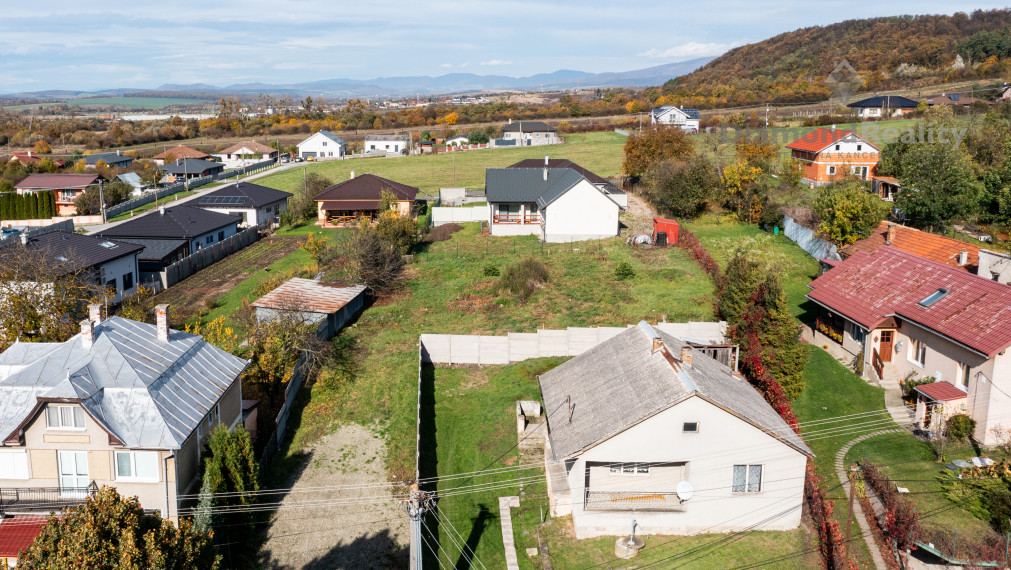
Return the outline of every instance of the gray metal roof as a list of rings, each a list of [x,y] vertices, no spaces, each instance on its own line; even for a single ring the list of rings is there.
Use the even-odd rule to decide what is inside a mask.
[[[408,135],[392,135],[374,134],[370,134],[365,136],[365,142],[384,141],[393,141],[408,142]]]
[[[241,216],[221,213],[186,204],[179,204],[161,208],[131,219],[101,231],[99,235],[117,238],[157,239],[161,238],[176,239],[191,239],[212,231],[236,225],[242,220]]]
[[[539,381],[546,410],[552,451],[556,460],[574,456],[691,397],[701,397],[805,454],[813,455],[805,443],[746,380],[735,378],[730,368],[698,351],[694,351],[691,366],[669,361],[661,351],[653,351],[653,337],[659,337],[671,355],[679,360],[684,342],[642,322],[540,376]],[[568,404],[571,395],[572,418],[570,423]]]
[[[247,362],[207,343],[199,336],[171,330],[168,343],[157,340],[156,326],[117,317],[113,317],[96,326],[91,350],[84,348],[80,333],[63,343],[50,343],[29,349],[18,343],[0,355],[0,435],[7,439],[28,418],[41,398],[64,398],[80,402],[93,419],[127,447],[169,449],[178,449],[229,387],[237,380]]]
[[[123,238],[118,241],[136,244],[144,247],[144,250],[138,255],[138,259],[143,260],[161,260],[188,244],[187,240],[149,239]]]
[[[237,182],[213,191],[201,197],[196,204],[201,208],[218,209],[225,209],[241,207],[246,208],[258,208],[274,203],[286,201],[292,194],[287,192],[247,182]]]
[[[488,168],[486,172],[486,194],[489,202],[502,203],[524,203],[537,202],[542,196],[551,195],[553,199],[579,182],[584,177],[570,168],[547,168],[547,181],[544,176],[544,169],[524,168]]]
[[[503,126],[501,129],[502,132],[556,132],[555,128],[542,121],[515,121]]]
[[[107,262],[141,252],[143,247],[137,244],[90,235],[85,235],[62,231],[57,231],[36,235],[28,239],[27,247],[41,250],[54,266],[59,266],[65,275],[79,269],[97,267]],[[17,255],[21,246],[20,240],[7,240],[6,247],[0,250],[0,262],[8,255]]]
[[[132,157],[114,152],[107,152],[103,153],[98,153],[90,155],[86,155],[84,158],[87,164],[91,165],[96,164],[101,161],[107,164],[131,163],[134,159]]]
[[[165,165],[164,169],[167,173],[174,174],[195,174],[212,173],[224,170],[224,164],[206,160],[190,158],[186,158]]]
[[[336,135],[326,130],[321,130],[314,134],[319,134],[336,143],[343,146],[348,143]],[[314,135],[312,135],[308,138],[310,138]]]

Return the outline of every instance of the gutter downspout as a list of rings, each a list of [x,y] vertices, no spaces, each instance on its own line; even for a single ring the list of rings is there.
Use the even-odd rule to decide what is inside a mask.
[[[170,507],[168,477],[167,479],[168,471],[168,460],[176,458],[174,452],[163,457],[163,475],[164,483],[165,501],[164,506],[163,519],[169,519],[170,516],[169,505]]]

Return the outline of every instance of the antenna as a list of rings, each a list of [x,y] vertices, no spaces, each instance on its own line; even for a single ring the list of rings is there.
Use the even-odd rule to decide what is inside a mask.
[[[691,499],[694,495],[694,488],[688,481],[682,480],[676,485],[675,493],[682,504]]]

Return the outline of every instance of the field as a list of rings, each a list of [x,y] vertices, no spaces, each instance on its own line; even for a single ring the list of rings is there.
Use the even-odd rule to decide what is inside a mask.
[[[305,170],[323,175],[336,183],[348,179],[352,170],[357,174],[370,173],[417,187],[425,194],[437,195],[440,187],[484,188],[485,168],[504,167],[528,158],[543,158],[546,154],[553,158],[567,158],[602,176],[615,177],[620,174],[623,146],[626,138],[615,132],[565,135],[565,144],[537,147],[490,149],[433,155],[327,161],[305,164]],[[290,190],[302,184],[303,169],[295,168],[259,179],[258,184],[284,190]]]
[[[51,107],[59,105],[66,105],[80,107],[113,107],[125,110],[141,109],[148,110],[155,110],[168,107],[214,103],[214,100],[178,98],[141,97],[102,97],[96,98],[69,99],[62,101],[5,107],[10,110],[29,109],[43,107]]]

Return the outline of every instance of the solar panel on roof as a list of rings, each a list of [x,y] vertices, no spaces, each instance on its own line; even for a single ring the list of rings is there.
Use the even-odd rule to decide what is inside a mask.
[[[951,100],[954,101],[958,101],[959,99],[959,95],[955,94],[951,95]]]
[[[246,198],[241,196],[207,196],[200,201],[204,204],[219,204],[223,205],[230,204],[240,204],[244,202]]]

